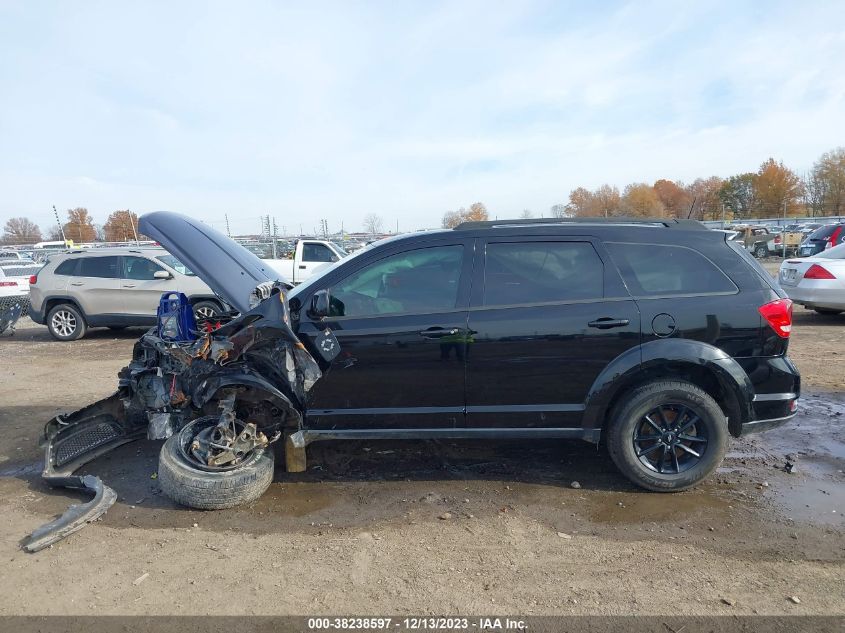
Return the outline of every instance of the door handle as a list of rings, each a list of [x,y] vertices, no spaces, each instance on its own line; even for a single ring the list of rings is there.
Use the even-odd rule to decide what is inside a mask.
[[[126,284],[121,286],[124,288],[132,288],[137,287],[133,284]]]
[[[627,326],[631,323],[629,319],[616,319],[609,317],[605,317],[589,322],[588,326],[592,328],[603,329],[608,329]]]
[[[431,327],[418,333],[423,337],[430,339],[437,339],[458,334],[459,330],[458,328],[451,328],[447,329],[442,327]]]
[[[84,286],[84,283],[82,282],[71,282],[70,285],[75,286]]]
[[[303,270],[307,268],[307,266],[305,265],[299,265],[299,267],[298,268]]]

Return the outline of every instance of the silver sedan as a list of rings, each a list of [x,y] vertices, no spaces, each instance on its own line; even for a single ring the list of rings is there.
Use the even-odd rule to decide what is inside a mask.
[[[809,257],[784,260],[779,271],[779,282],[782,288],[793,301],[822,314],[837,314],[845,310],[845,243]]]

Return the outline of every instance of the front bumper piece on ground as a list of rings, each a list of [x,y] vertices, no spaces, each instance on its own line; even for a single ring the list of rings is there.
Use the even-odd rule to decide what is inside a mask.
[[[117,494],[94,475],[73,475],[75,471],[86,463],[122,444],[144,437],[146,430],[144,426],[131,425],[126,420],[124,400],[116,394],[67,416],[58,416],[47,423],[40,443],[45,449],[43,479],[51,486],[89,491],[95,496],[87,503],[71,506],[58,518],[36,529],[23,543],[23,549],[28,552],[37,552],[55,543],[102,516],[117,501]]]

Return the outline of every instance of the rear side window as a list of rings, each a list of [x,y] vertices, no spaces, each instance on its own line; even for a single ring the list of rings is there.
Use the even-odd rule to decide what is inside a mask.
[[[594,299],[602,298],[604,293],[604,271],[602,262],[592,245],[587,242],[523,242],[519,243],[488,243],[486,250],[484,292],[484,304],[488,306],[530,303],[542,303]]]
[[[631,293],[636,296],[696,295],[718,293],[732,293],[737,291],[737,287],[715,264],[698,252],[686,247],[652,244],[606,243],[607,248],[618,267]]]
[[[55,269],[54,274],[59,275],[66,275],[71,276],[75,274],[76,266],[77,268],[78,258],[72,258],[64,261],[59,264]]]
[[[78,276],[86,277],[109,278],[119,278],[119,258],[115,256],[107,257],[86,257],[82,258]]]

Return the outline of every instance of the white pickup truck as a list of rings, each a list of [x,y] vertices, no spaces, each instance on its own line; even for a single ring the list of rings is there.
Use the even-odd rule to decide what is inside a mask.
[[[320,270],[348,255],[340,246],[330,241],[305,239],[297,241],[292,259],[269,259],[265,260],[272,268],[282,275],[283,279],[293,284],[302,283]]]

